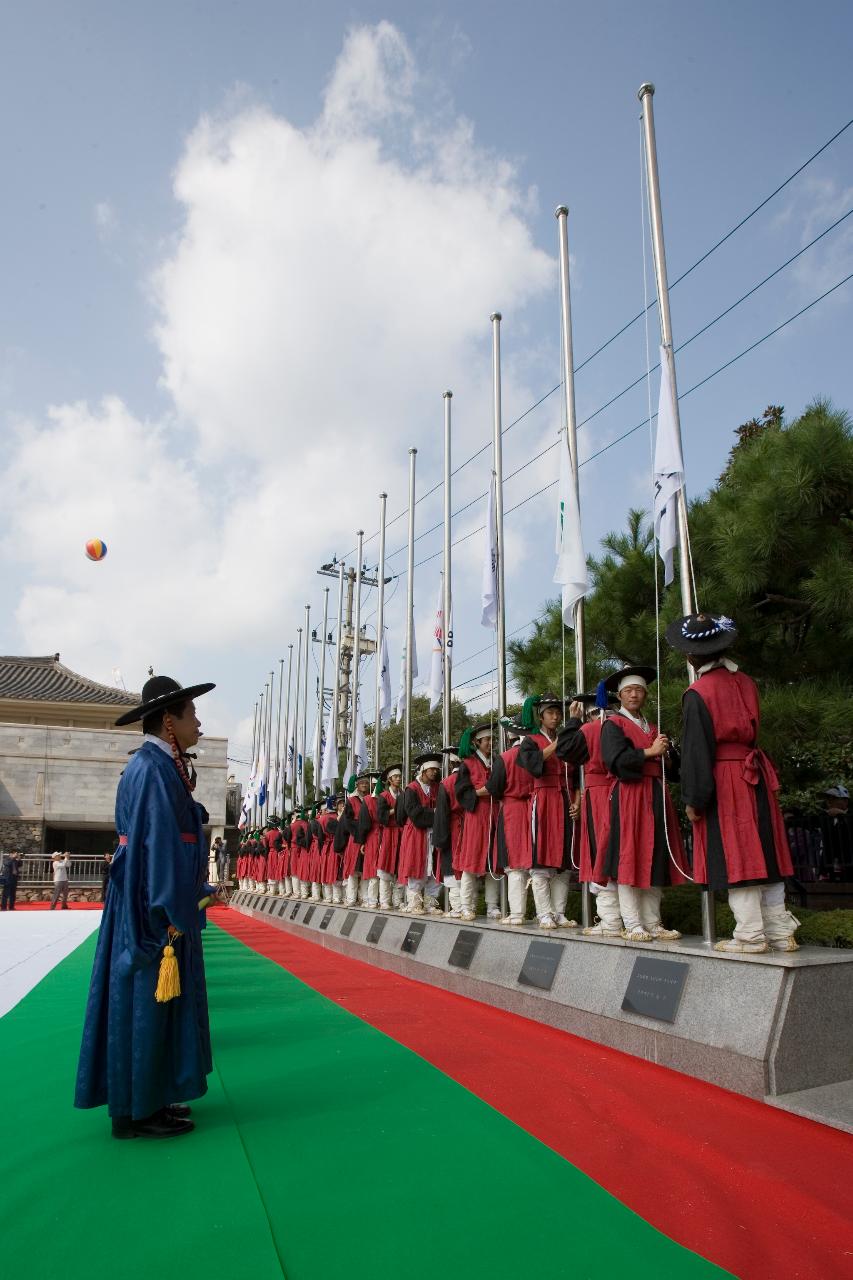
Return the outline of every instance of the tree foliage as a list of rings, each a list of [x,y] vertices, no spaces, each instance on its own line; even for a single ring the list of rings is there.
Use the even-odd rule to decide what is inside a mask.
[[[849,418],[820,399],[789,425],[777,405],[740,427],[724,473],[709,493],[691,504],[689,524],[699,607],[734,617],[740,629],[736,657],[759,682],[763,699],[762,741],[780,767],[786,800],[804,807],[814,803],[815,788],[853,775],[853,699],[849,675],[853,665],[853,436]],[[602,555],[589,559],[591,590],[585,605],[589,687],[605,673],[625,663],[657,664],[654,545],[650,525],[643,512],[630,511],[626,532],[609,534],[602,540]],[[516,680],[527,691],[561,686],[563,630],[558,601],[549,601],[529,640],[510,642],[509,654]],[[685,674],[683,659],[662,642],[660,652],[662,722],[676,733]],[[660,596],[660,630],[682,611],[677,583]],[[566,630],[565,671],[574,673],[573,634]]]

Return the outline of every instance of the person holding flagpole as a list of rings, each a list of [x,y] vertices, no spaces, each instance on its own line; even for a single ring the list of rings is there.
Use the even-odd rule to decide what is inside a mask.
[[[379,909],[379,896],[380,882],[378,874],[378,864],[382,829],[378,821],[378,795],[371,792],[369,784],[378,783],[381,775],[369,771],[367,775],[369,786],[363,798],[356,826],[356,838],[362,849],[363,854],[362,877],[362,891],[365,906],[372,910]]]
[[[503,721],[504,732],[508,742],[507,750],[492,758],[492,766],[486,786],[489,793],[499,803],[495,842],[497,868],[506,872],[507,880],[509,913],[504,923],[514,926],[523,926],[526,922],[527,898],[531,877],[532,851],[530,808],[534,782],[529,771],[521,767],[518,761],[521,742],[527,732],[523,725]]]
[[[406,910],[414,915],[442,914],[435,897],[438,887],[436,876],[437,866],[432,837],[441,765],[440,753],[429,752],[415,757],[416,778],[404,788],[400,809],[405,821],[402,834],[398,873],[400,881],[406,884]]]
[[[401,803],[402,787],[402,767],[398,763],[388,767],[380,777],[385,784],[377,799],[377,821],[381,829],[381,836],[377,867],[377,875],[379,882],[379,910],[388,910],[401,905],[402,899],[398,890],[397,873],[401,832],[397,816],[397,806]]]
[[[461,874],[458,868],[464,815],[464,811],[457,797],[456,785],[460,763],[458,747],[446,746],[441,750],[446,759],[449,772],[440,782],[436,803],[436,810],[433,828],[433,845],[440,853],[440,879],[446,891],[448,907],[444,915],[458,920],[462,913],[461,890]]]
[[[601,733],[601,757],[614,783],[610,795],[609,831],[607,843],[601,846],[593,873],[596,883],[616,882],[620,912],[624,923],[622,937],[631,942],[665,941],[678,940],[680,932],[663,927],[660,914],[662,890],[665,885],[683,883],[687,861],[677,814],[663,775],[664,762],[669,778],[678,778],[678,757],[668,737],[642,715],[650,684],[658,674],[652,667],[628,666],[612,674],[603,682],[606,690],[617,695],[621,706],[617,713],[605,720]]]
[[[480,878],[485,877],[486,916],[491,921],[501,920],[498,889],[499,879],[493,872],[494,863],[492,858],[494,837],[493,800],[487,785],[491,771],[493,730],[490,724],[481,724],[464,732],[459,745],[460,765],[455,784],[456,798],[464,813],[458,867],[461,872],[461,920],[471,923],[476,917],[476,905]]]
[[[522,724],[529,730],[519,746],[518,763],[532,778],[530,817],[531,836],[530,865],[534,900],[540,929],[577,928],[577,922],[566,917],[565,910],[569,889],[573,839],[573,822],[571,814],[574,785],[574,769],[556,756],[558,742],[557,731],[563,719],[564,700],[551,692],[525,699],[522,712]]]

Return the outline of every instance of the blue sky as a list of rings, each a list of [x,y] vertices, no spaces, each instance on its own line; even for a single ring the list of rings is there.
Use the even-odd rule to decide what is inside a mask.
[[[245,1],[240,4],[30,4],[6,10],[2,23],[3,295],[0,371],[8,487],[0,516],[6,601],[1,641],[4,652],[59,652],[72,667],[109,682],[114,666],[137,688],[149,663],[184,680],[217,679],[208,723],[245,749],[245,718],[266,675],[294,636],[306,601],[321,607],[320,560],[353,547],[356,527],[374,533],[381,488],[394,515],[405,505],[406,448],[417,444],[422,490],[440,475],[441,392],[453,386],[455,461],[464,458],[489,436],[489,311],[503,310],[505,424],[559,379],[555,204],[569,203],[575,357],[580,362],[643,306],[638,85],[653,80],[670,279],[679,275],[853,116],[849,71],[853,11],[845,3],[673,5],[288,5]],[[735,427],[773,402],[795,415],[816,394],[853,407],[850,343],[853,281],[683,402],[682,417],[689,492],[702,492],[722,470]],[[671,294],[675,340],[682,342],[853,206],[853,127]],[[853,270],[853,217],[677,357],[682,393]],[[553,590],[553,491],[508,519],[508,629],[523,625]],[[648,433],[643,429],[582,472],[586,549],[649,497]],[[577,375],[578,414],[583,419],[645,370],[644,330],[639,323]],[[462,661],[490,641],[478,623],[479,537],[457,550],[454,577],[457,680],[479,676],[489,657]],[[644,382],[580,431],[581,459],[644,419]],[[506,437],[507,474],[552,440],[560,409],[555,395]],[[416,575],[416,607],[423,672],[437,581],[437,560]],[[552,454],[507,483],[507,507],[554,477]],[[485,490],[489,463],[484,456],[457,478],[454,508]],[[403,579],[389,608],[391,668],[399,658]],[[97,535],[111,546],[103,566],[84,561],[80,543]],[[439,519],[441,493],[417,509],[420,530]],[[455,535],[482,523],[482,503],[455,522]],[[418,559],[439,550],[438,532],[418,543]],[[389,532],[389,550],[403,545],[403,523]]]

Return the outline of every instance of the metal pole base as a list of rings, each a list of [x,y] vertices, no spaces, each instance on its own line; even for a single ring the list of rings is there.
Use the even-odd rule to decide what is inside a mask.
[[[583,883],[581,887],[581,923],[584,928],[592,927],[593,922],[593,908],[591,891],[588,883]]]
[[[715,900],[713,891],[704,888],[701,892],[702,931],[704,944],[711,949],[717,941],[715,915]]]

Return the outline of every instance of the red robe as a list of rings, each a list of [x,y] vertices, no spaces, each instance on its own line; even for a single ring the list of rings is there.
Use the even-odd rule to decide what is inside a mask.
[[[560,760],[555,752],[545,760],[543,752],[552,742],[543,732],[526,736],[519,747],[518,764],[532,775],[532,794],[530,812],[531,840],[531,867],[553,868],[557,870],[567,870],[571,866],[572,822],[569,813],[570,794],[574,784],[574,767]]]
[[[610,795],[613,785],[613,779],[606,769],[601,753],[601,737],[603,722],[600,717],[585,723],[571,719],[560,734],[561,747],[557,751],[562,759],[571,761],[576,766],[583,765],[583,787],[579,825],[579,879],[583,882],[595,881],[594,868],[599,850],[608,843],[610,820]]]
[[[532,852],[530,818],[530,808],[533,786],[533,776],[518,764],[519,746],[518,742],[493,760],[491,773],[487,785],[490,793],[500,804],[496,826],[497,863],[500,869],[529,869],[532,864]]]
[[[344,853],[342,875],[344,880],[357,873],[361,848],[357,838],[357,830],[363,797],[353,792],[347,801],[344,813],[344,825],[349,836]]]
[[[357,839],[363,848],[363,856],[362,879],[374,879],[377,874],[382,830],[378,821],[378,797],[369,794],[363,799],[359,816],[357,831]]]
[[[308,830],[309,845],[308,866],[308,880],[313,883],[320,883],[321,850],[323,838],[323,831],[316,819],[311,819]]]
[[[614,780],[610,803],[610,829],[607,844],[600,847],[594,870],[594,879],[603,885],[608,879],[640,888],[682,883],[685,878],[680,869],[688,867],[678,817],[668,788],[663,785],[661,759],[644,759],[643,751],[654,744],[658,730],[652,725],[647,731],[623,714],[618,713],[604,721],[601,736],[601,751],[604,762]],[[677,777],[677,763],[673,760],[667,764],[667,777]]]
[[[750,676],[721,667],[701,675],[685,693],[681,783],[684,801],[703,813],[701,819],[693,824],[693,874],[698,883],[719,891],[738,885],[774,882],[793,874],[790,849],[777,796],[779,782],[771,760],[757,745],[760,717],[758,690]]]
[[[438,788],[438,783],[424,788],[419,781],[414,781],[405,788],[403,794],[403,808],[406,818],[401,841],[398,875],[399,880],[424,880],[427,874],[428,837],[433,826]]]
[[[459,871],[479,875],[485,875],[489,865],[494,829],[493,801],[491,796],[477,797],[476,791],[486,786],[492,769],[476,754],[462,761],[456,777],[455,790],[456,797],[465,814],[462,826],[462,833],[458,864]]]
[[[282,842],[279,869],[279,879],[284,879],[291,875],[291,849],[292,829],[289,824],[282,829]]]
[[[307,831],[307,824],[304,819],[296,818],[291,825],[292,836],[291,843],[291,856],[290,860],[291,874],[301,880],[308,880],[306,863],[307,853],[306,847]]]
[[[400,792],[396,796],[387,788],[380,795],[377,800],[377,820],[381,828],[380,849],[377,861],[377,869],[392,875],[396,874],[402,832],[397,823],[396,808]]]
[[[451,875],[458,879],[460,874],[459,861],[465,812],[457,797],[456,786],[458,771],[455,771],[440,781],[436,799],[436,809],[433,830],[434,847],[440,852],[441,868],[441,879]]]
[[[328,812],[321,815],[318,820],[320,825],[323,829],[324,837],[322,848],[320,881],[326,885],[331,885],[340,879],[341,859],[334,851],[334,837],[338,822],[337,813]]]

